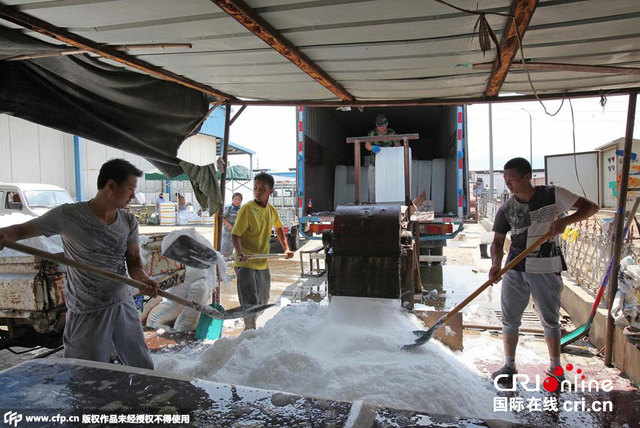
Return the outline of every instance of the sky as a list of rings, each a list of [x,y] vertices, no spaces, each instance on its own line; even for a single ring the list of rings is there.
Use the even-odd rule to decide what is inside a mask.
[[[285,171],[296,166],[296,116],[294,107],[271,107],[249,106],[241,114],[230,128],[230,140],[255,152],[253,163],[254,169],[265,168],[275,171]],[[249,166],[248,156],[234,156],[230,159],[231,163]],[[235,106],[232,110],[232,117],[239,108]]]
[[[544,155],[573,153],[574,149],[573,145],[571,111],[569,100],[565,100],[560,112],[554,116],[547,115],[539,102],[492,104],[494,169],[500,170],[508,159],[519,156],[530,159],[530,139],[529,112],[532,118],[533,168],[544,169]],[[575,121],[575,152],[590,151],[609,142],[625,136],[628,96],[607,97],[604,109],[600,104],[600,98],[572,99]],[[468,107],[468,130],[469,170],[489,170],[489,106],[485,105],[472,105]],[[560,101],[543,101],[548,113],[555,113],[561,103]],[[640,138],[640,114],[636,114],[634,134],[634,138]]]
[[[508,159],[519,156],[529,159],[530,145],[529,114],[524,109],[530,112],[532,120],[533,168],[544,168],[544,155],[573,153],[572,123],[569,100],[565,100],[560,112],[554,116],[548,116],[539,102],[513,103],[499,103],[493,105],[493,137],[494,169],[499,170]],[[231,140],[256,152],[254,159],[254,168],[266,168],[275,171],[285,171],[296,166],[296,136],[295,107],[248,107],[230,128]],[[576,152],[590,151],[625,135],[628,96],[623,96],[607,97],[604,109],[600,104],[600,98],[572,99],[575,118]],[[489,170],[489,135],[488,104],[468,106],[468,130],[469,170]],[[547,111],[554,113],[560,105],[560,101],[544,101]],[[640,138],[640,113],[636,114],[634,138]],[[231,162],[248,166],[249,160],[247,156],[238,156]]]

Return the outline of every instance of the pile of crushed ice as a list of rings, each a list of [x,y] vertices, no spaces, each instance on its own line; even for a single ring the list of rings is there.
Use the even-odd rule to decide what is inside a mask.
[[[28,239],[20,241],[21,244],[29,246],[55,254],[63,252],[63,246],[61,237],[59,235],[55,235],[48,238],[43,236]],[[21,224],[34,219],[34,217],[20,213],[11,213],[13,214],[0,216],[0,228],[11,226],[17,224]],[[0,257],[15,257],[26,256],[26,254],[5,247],[0,253]]]
[[[175,352],[160,353],[153,356],[157,369],[215,381],[290,392],[308,396],[352,401],[358,400],[389,407],[445,414],[484,417],[492,417],[494,389],[489,380],[484,379],[470,366],[435,339],[411,352],[399,350],[401,345],[412,342],[415,337],[412,331],[422,326],[418,319],[401,311],[397,300],[333,297],[330,306],[308,302],[284,308],[261,329],[246,332],[235,338],[222,338],[205,348],[201,344]]]

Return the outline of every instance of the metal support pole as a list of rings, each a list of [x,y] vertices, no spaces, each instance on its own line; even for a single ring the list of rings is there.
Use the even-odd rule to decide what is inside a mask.
[[[489,104],[489,163],[490,167],[489,188],[489,200],[493,202],[495,198],[494,191],[494,176],[493,153],[493,138],[492,115],[492,104]]]
[[[80,138],[76,135],[73,136],[74,150],[75,188],[76,201],[79,202],[83,200],[83,183],[84,183],[82,171],[83,161],[84,158]]]
[[[224,164],[224,171],[221,172],[220,183],[220,189],[222,205],[217,211],[216,221],[214,233],[214,248],[221,251],[221,243],[223,222],[222,220],[224,211],[225,201],[226,180],[227,160],[231,119],[230,120],[231,106],[227,104],[225,107],[225,117],[224,138],[221,149],[221,153]],[[215,303],[220,304],[221,298],[221,287],[214,287],[212,294],[212,301]],[[220,274],[218,271],[218,282],[220,282]]]
[[[247,105],[242,105],[241,107],[231,119],[229,122],[229,126],[233,125],[233,124],[239,117],[247,107]]]
[[[406,137],[403,139],[404,153],[404,180],[405,202],[406,207],[410,207],[412,203],[410,196],[410,171],[409,148],[409,141]]]
[[[360,141],[356,141],[354,145],[354,155],[355,175],[354,180],[355,178],[355,205],[360,205],[360,182],[361,160],[361,145]]]
[[[605,355],[604,364],[610,367],[612,366],[614,333],[614,322],[611,312],[618,286],[618,276],[623,240],[623,226],[625,213],[630,165],[636,106],[637,92],[633,92],[629,96],[627,123],[625,137],[623,162],[622,166],[620,188],[618,194],[618,208],[615,216],[616,226],[614,241],[614,247],[612,268],[613,268],[608,290],[608,313],[606,330],[605,349]]]
[[[230,126],[230,120],[231,106],[226,104],[224,135],[223,144],[221,148],[221,154],[225,166],[225,170],[221,172],[220,183],[220,188],[222,203],[221,207],[217,210],[216,233],[215,249],[220,250],[221,246],[222,230],[222,219],[224,210],[225,198],[226,177],[227,163],[227,157],[229,140]]]

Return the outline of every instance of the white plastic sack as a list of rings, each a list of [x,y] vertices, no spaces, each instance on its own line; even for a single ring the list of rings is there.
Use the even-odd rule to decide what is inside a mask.
[[[618,326],[625,327],[639,321],[639,317],[640,309],[638,305],[638,301],[635,295],[635,290],[640,287],[640,266],[636,265],[632,257],[628,256],[621,260],[620,265],[621,269],[618,276],[618,290],[612,311],[613,317]]]
[[[181,235],[185,235],[190,237],[205,246],[213,250],[213,247],[210,242],[206,239],[193,228],[187,228],[185,229],[179,229],[171,232],[163,239],[161,247],[162,253],[164,254],[169,246]],[[229,284],[229,279],[226,273],[226,263],[222,254],[216,251],[217,256],[216,259],[216,263],[211,269],[207,269],[205,274],[209,283],[213,283],[216,288],[217,286],[216,274],[215,270],[217,266],[218,271],[222,280],[225,284]]]
[[[177,217],[176,221],[178,225],[187,225],[188,223],[188,219],[187,212],[185,211],[180,211],[177,213]]]
[[[213,287],[209,287],[206,282],[205,278],[201,278],[190,285],[187,297],[188,300],[194,301],[204,305],[208,304],[211,300]],[[180,313],[175,322],[174,329],[179,332],[183,332],[192,331],[196,329],[200,316],[200,312],[185,306]]]
[[[626,327],[637,321],[639,311],[637,301],[633,294],[627,294],[620,290],[618,290],[616,294],[612,308],[612,317],[614,318],[615,324],[621,327]]]
[[[39,236],[20,241],[21,244],[29,246],[55,254],[63,253],[63,244],[60,235],[54,235],[50,237]],[[35,219],[32,216],[20,213],[12,213],[12,214],[0,216],[0,228],[6,227],[27,222]],[[0,257],[15,257],[24,256],[27,254],[7,248],[4,248],[0,253]]]
[[[159,328],[181,332],[192,331],[196,328],[199,320],[200,312],[171,300],[164,298],[161,303],[155,306],[149,313],[147,320],[147,326],[158,329]],[[203,305],[210,303],[213,288],[216,284],[209,281],[215,281],[215,277],[209,279],[208,270],[197,269],[186,266],[185,279],[183,283],[167,290],[169,293]]]
[[[147,318],[147,326],[155,329],[162,328],[168,330],[172,330],[171,325],[178,317],[183,310],[183,306],[172,300],[164,298],[161,302],[151,309]],[[187,297],[190,285],[184,282],[182,284],[170,288],[166,290],[167,292],[180,297],[185,298]]]

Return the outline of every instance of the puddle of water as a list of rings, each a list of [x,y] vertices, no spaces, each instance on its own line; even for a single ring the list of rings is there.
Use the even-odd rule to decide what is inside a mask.
[[[476,273],[471,266],[438,265],[421,266],[421,276],[423,287],[426,291],[423,296],[423,304],[438,310],[449,310],[453,308],[485,282],[487,278],[486,273],[480,272]],[[283,292],[282,296],[294,303],[309,301],[319,302],[325,299],[328,292],[326,279],[316,278],[304,281],[300,280],[295,286],[291,286]],[[491,286],[475,299],[473,303],[499,301],[499,288]],[[461,312],[466,312],[472,305],[468,305]]]
[[[487,280],[486,273],[474,272],[472,266],[436,265],[431,266],[421,266],[421,276],[423,287],[427,291],[423,296],[423,303],[437,310],[451,310]],[[309,301],[319,302],[327,297],[327,280],[317,279],[302,282],[284,291],[282,295],[294,303]],[[490,287],[473,301],[475,302],[491,302],[500,298],[498,291]],[[469,306],[462,310],[465,312]]]
[[[312,301],[318,303],[325,299],[328,293],[328,289],[326,280],[310,280],[298,285],[291,290],[285,290],[282,295],[293,303]]]
[[[423,303],[437,310],[449,310],[453,308],[474,291],[488,279],[485,273],[480,272],[475,273],[470,266],[436,265],[430,266],[421,266],[421,276],[423,287],[426,291],[423,296]],[[492,285],[473,301],[476,302],[490,302],[499,299],[499,295]],[[469,305],[462,310],[463,313],[469,309]]]

